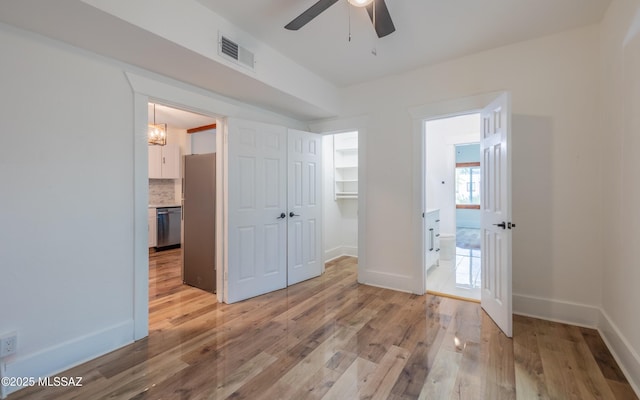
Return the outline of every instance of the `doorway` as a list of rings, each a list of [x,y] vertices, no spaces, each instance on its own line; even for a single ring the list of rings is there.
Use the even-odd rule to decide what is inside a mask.
[[[512,237],[513,233],[511,183],[511,97],[509,92],[494,92],[445,102],[426,105],[410,110],[414,122],[415,164],[415,206],[423,218],[416,218],[414,226],[416,250],[416,258],[422,262],[416,264],[416,293],[425,293],[427,289],[427,273],[425,259],[427,246],[426,233],[428,218],[426,180],[426,121],[480,112],[480,125],[481,177],[482,183],[480,208],[481,212],[480,226],[482,269],[480,302],[482,307],[508,337],[512,337]],[[440,227],[435,225],[434,230]]]
[[[425,268],[427,272],[427,289],[429,293],[476,301],[480,301],[481,269],[480,217],[480,192],[481,188],[480,175],[480,113],[470,113],[450,117],[428,120],[424,122],[425,141],[425,198],[427,214],[425,227],[428,243],[425,250]]]
[[[215,189],[215,161],[207,163],[206,167],[211,183],[209,187],[210,218],[204,218],[202,212],[198,212],[198,218],[184,218],[186,173],[191,166],[187,165],[188,157],[209,156],[216,153],[216,118],[161,104],[149,102],[148,107],[149,139],[148,152],[148,183],[149,269],[148,273],[149,313],[174,297],[187,293],[204,290],[202,295],[209,295],[215,301],[215,284],[216,276],[214,255],[215,251]],[[169,242],[162,240],[163,232],[171,230],[173,239]],[[177,216],[173,221],[162,216],[169,211]],[[199,181],[192,189],[200,189],[205,186]],[[198,177],[201,180],[204,174],[200,173]],[[169,319],[173,316],[166,313]],[[206,224],[205,230],[200,228]],[[204,236],[203,232],[211,233]],[[152,132],[155,135],[151,141]]]
[[[359,140],[358,131],[349,131],[323,135],[323,215],[323,259],[325,263],[346,257],[358,258],[358,213],[359,183]]]

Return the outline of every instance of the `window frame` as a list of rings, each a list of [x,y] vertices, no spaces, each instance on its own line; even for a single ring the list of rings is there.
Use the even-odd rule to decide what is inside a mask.
[[[456,163],[456,170],[459,168],[465,168],[480,167],[480,162],[464,162],[462,163]],[[456,209],[475,209],[480,210],[480,207],[481,208],[479,204],[457,204],[457,201],[456,204]],[[456,193],[454,191],[454,198]]]

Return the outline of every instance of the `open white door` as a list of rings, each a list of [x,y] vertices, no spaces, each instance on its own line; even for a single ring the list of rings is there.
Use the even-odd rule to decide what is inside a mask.
[[[289,145],[288,160],[288,286],[317,276],[322,273],[321,241],[321,172],[321,135],[290,129],[288,140]]]
[[[228,119],[228,199],[228,243],[227,277],[225,299],[228,304],[283,288],[287,286],[287,183],[287,131],[284,127],[235,119]]]
[[[481,174],[482,186],[481,203],[482,277],[481,306],[494,321],[507,337],[512,337],[512,264],[511,179],[510,135],[511,133],[510,98],[508,93],[504,93],[482,110],[481,145]]]

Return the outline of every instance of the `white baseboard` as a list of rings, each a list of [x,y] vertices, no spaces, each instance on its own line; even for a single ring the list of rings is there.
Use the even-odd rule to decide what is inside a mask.
[[[34,377],[35,379],[49,377],[105,354],[133,342],[133,319],[79,338],[49,348],[36,353],[12,359],[8,359],[2,367],[2,377]],[[2,394],[3,398],[22,388],[19,387],[2,387],[6,390]]]
[[[514,294],[513,299],[513,313],[537,318],[579,326],[597,329],[618,364],[635,392],[640,397],[640,357],[617,327],[603,310],[597,307],[581,304]]]
[[[537,318],[584,327],[593,328],[597,328],[600,318],[600,308],[582,304],[536,297],[523,295],[513,294],[513,313],[515,314]]]
[[[362,284],[398,291],[410,293],[416,293],[415,288],[415,280],[409,276],[373,271],[366,271],[359,270],[358,275],[358,282]]]
[[[625,337],[604,311],[601,311],[601,317],[599,323],[598,329],[602,338],[626,377],[638,397],[640,397],[640,355],[633,348]]]
[[[353,246],[337,246],[337,247],[327,250],[326,249],[324,253],[324,257],[325,263],[331,261],[340,257],[345,256],[358,257],[358,248]]]

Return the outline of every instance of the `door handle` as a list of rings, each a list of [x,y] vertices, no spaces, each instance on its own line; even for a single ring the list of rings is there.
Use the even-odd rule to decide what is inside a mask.
[[[435,244],[434,237],[434,229],[432,228],[429,229],[430,241],[430,247],[429,251],[433,251],[434,249],[434,242]]]
[[[289,217],[300,216],[299,214],[295,214],[293,211],[289,213]]]
[[[286,214],[284,213],[285,212],[281,213],[279,217],[276,218],[278,219],[282,219],[286,218]]]
[[[506,224],[504,221],[498,224],[492,224],[495,226],[501,227],[502,229],[506,229]]]

